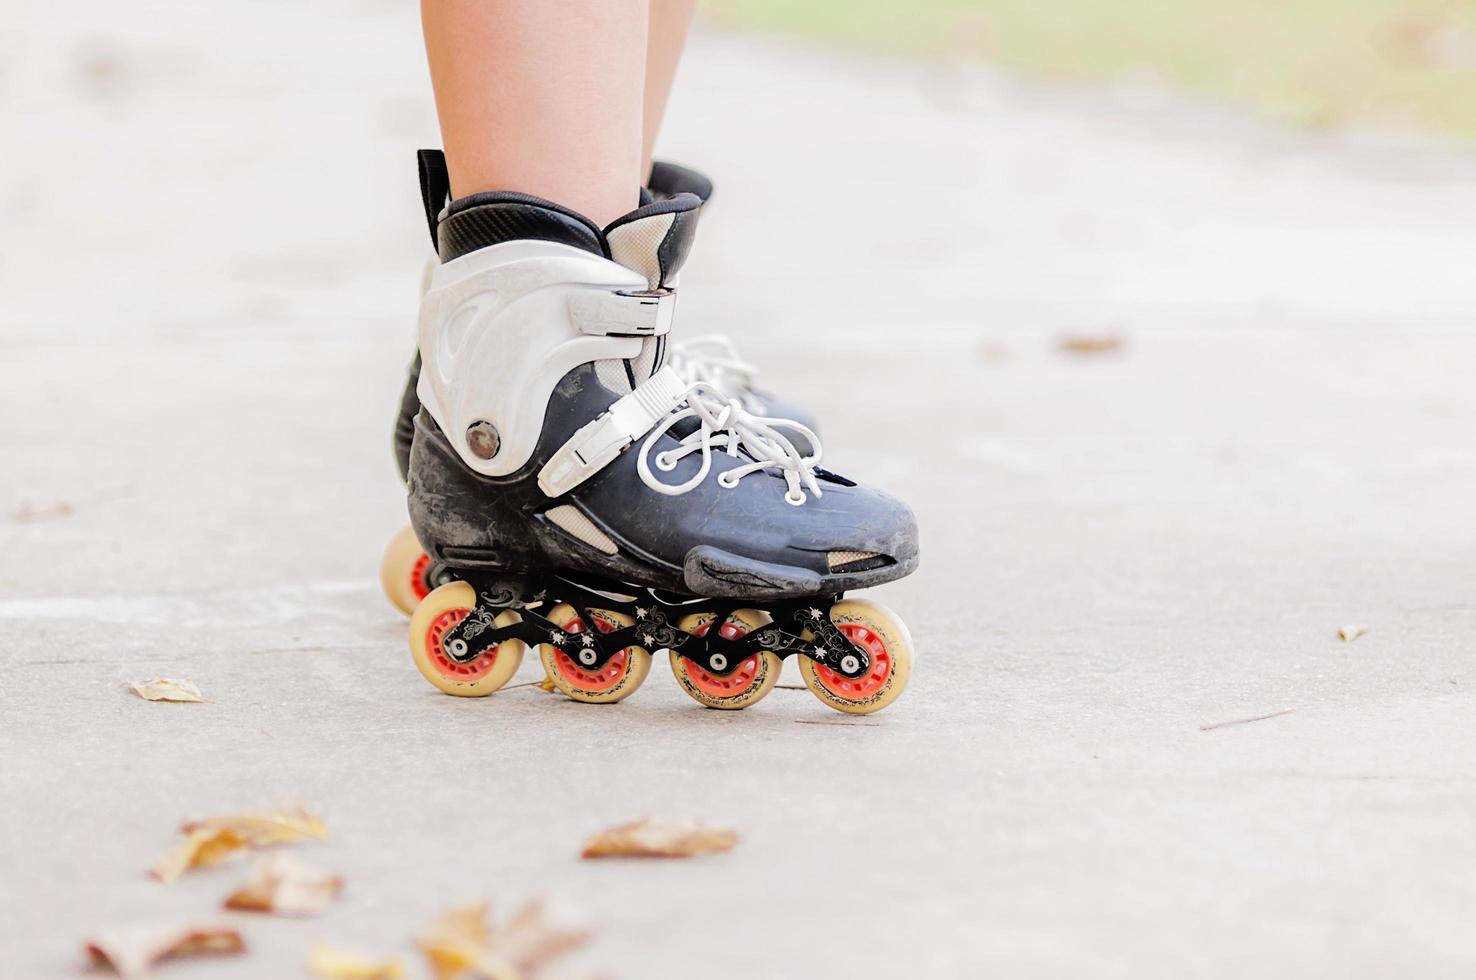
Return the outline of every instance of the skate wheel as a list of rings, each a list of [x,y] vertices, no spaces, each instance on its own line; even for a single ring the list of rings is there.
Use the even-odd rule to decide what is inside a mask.
[[[860,678],[850,678],[816,663],[809,656],[800,656],[799,662],[806,685],[821,701],[842,712],[862,714],[875,712],[892,703],[906,687],[912,664],[912,644],[906,625],[886,607],[866,599],[845,599],[830,607],[829,617],[848,638],[867,649],[871,657],[871,670]]]
[[[612,703],[623,699],[633,693],[644,681],[649,671],[652,656],[644,647],[630,646],[618,652],[602,667],[596,671],[586,669],[553,644],[539,644],[539,653],[548,679],[569,698],[588,703]],[[576,634],[583,632],[586,626],[571,606],[560,603],[546,615],[566,632]],[[633,624],[633,618],[613,610],[590,609],[590,614],[599,632],[608,632]]]
[[[518,670],[527,647],[521,640],[508,639],[470,663],[458,664],[447,656],[443,643],[446,632],[469,615],[476,604],[476,592],[467,582],[452,582],[435,589],[415,608],[410,622],[409,639],[412,656],[417,667],[427,680],[444,693],[465,697],[481,697],[492,693],[506,684]],[[504,610],[493,622],[502,627],[519,620],[515,613]]]
[[[412,613],[433,587],[429,579],[432,562],[419,543],[411,526],[407,525],[392,537],[382,559],[380,572],[383,590],[390,602],[407,615]]]
[[[774,688],[782,669],[782,658],[769,651],[757,652],[747,658],[732,672],[726,675],[715,675],[675,651],[669,651],[670,665],[681,689],[698,702],[710,708],[731,710],[744,708],[763,698]],[[720,628],[720,635],[728,639],[737,639],[771,621],[767,615],[757,610],[746,609],[733,612]],[[683,618],[678,625],[681,630],[699,636],[705,635],[712,626],[715,617],[714,613],[698,613]]]

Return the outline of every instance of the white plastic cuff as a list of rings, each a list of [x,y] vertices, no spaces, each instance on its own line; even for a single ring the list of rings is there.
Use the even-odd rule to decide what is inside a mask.
[[[670,366],[662,368],[644,383],[614,402],[608,410],[578,430],[554,455],[540,471],[538,479],[540,488],[550,497],[562,495],[591,477],[617,457],[636,440],[644,436],[685,398],[687,386]]]

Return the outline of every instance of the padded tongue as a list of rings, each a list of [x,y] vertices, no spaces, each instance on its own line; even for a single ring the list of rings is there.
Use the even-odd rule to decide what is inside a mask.
[[[618,359],[598,359],[593,362],[597,379],[602,385],[617,395],[627,394],[646,381],[663,366],[665,358],[666,340],[664,336],[644,338],[641,342],[641,352],[637,357],[626,360]]]
[[[646,277],[649,289],[659,289],[662,277],[658,253],[662,243],[677,218],[673,213],[660,212],[634,218],[651,205],[646,205],[612,224],[605,234],[611,258],[616,262]],[[666,340],[665,335],[645,338],[639,356],[628,360],[599,360],[595,362],[596,375],[604,386],[619,395],[625,394],[646,381],[664,364]]]
[[[702,200],[692,193],[679,193],[673,197],[646,204],[613,222],[603,230],[612,260],[646,276],[649,288],[654,290],[671,287],[691,248]]]
[[[645,276],[649,290],[674,289],[676,274],[685,260],[693,240],[701,199],[690,193],[681,193],[671,198],[646,204],[612,223],[604,231],[610,257],[616,262]],[[643,341],[641,355],[628,361],[596,362],[596,372],[602,384],[621,395],[647,380],[665,363],[666,336],[655,336]]]

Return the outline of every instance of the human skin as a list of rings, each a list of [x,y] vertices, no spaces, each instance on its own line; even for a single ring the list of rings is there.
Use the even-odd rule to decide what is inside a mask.
[[[692,14],[692,0],[422,0],[422,23],[453,197],[491,190],[517,191],[542,197],[576,210],[603,226],[638,205],[638,189],[649,174],[651,154]]]

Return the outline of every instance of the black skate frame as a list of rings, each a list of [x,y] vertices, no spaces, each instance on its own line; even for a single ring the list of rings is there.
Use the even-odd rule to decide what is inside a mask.
[[[868,651],[848,638],[829,618],[828,611],[843,595],[838,594],[763,601],[690,597],[569,573],[547,574],[518,579],[460,570],[440,576],[442,580],[465,580],[476,591],[477,603],[468,615],[442,636],[445,655],[455,663],[470,663],[505,640],[518,639],[531,646],[553,644],[584,670],[597,671],[625,647],[640,646],[653,653],[661,649],[673,650],[714,676],[733,674],[747,658],[765,650],[782,657],[805,653],[820,665],[851,679],[865,675],[872,663]],[[739,609],[758,609],[768,614],[773,621],[733,640],[721,636],[718,627]],[[572,632],[542,614],[562,602],[572,606],[585,628]],[[601,633],[590,610],[617,611],[632,617],[633,624]],[[693,613],[712,614],[714,626],[701,636],[679,629],[674,623]],[[521,621],[498,627],[494,620],[506,609],[520,615]]]

